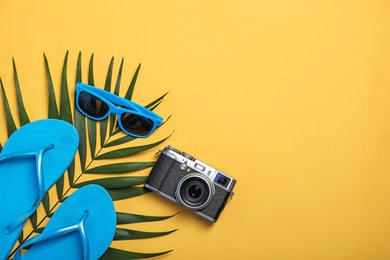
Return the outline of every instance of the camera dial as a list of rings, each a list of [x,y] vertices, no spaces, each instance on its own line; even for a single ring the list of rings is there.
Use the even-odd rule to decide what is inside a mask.
[[[186,158],[190,160],[193,160],[195,158],[193,156],[187,153],[183,152],[181,154]]]
[[[176,198],[179,203],[185,207],[191,210],[199,210],[207,206],[210,202],[212,198],[215,193],[215,188],[213,183],[206,177],[200,174],[196,173],[192,173],[187,175],[181,179],[177,186],[176,193]]]
[[[179,153],[181,152],[177,149],[169,145],[168,146],[167,148],[177,153]]]

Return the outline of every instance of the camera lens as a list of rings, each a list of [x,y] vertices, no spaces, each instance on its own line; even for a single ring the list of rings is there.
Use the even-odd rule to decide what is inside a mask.
[[[210,203],[211,199],[214,194],[214,186],[207,177],[201,175],[199,174],[193,173],[185,176],[179,183],[177,187],[176,193],[176,197],[179,203],[188,208],[192,210],[197,210],[201,209],[205,207]]]
[[[208,184],[202,179],[197,178],[193,177],[195,178],[189,178],[185,181],[183,183],[180,190],[180,196],[186,205],[187,205],[192,208],[194,207],[198,207],[202,205],[207,201],[210,191],[209,187],[208,189]]]
[[[190,196],[193,198],[198,198],[200,197],[202,193],[202,189],[200,185],[194,185],[190,187],[188,191]]]

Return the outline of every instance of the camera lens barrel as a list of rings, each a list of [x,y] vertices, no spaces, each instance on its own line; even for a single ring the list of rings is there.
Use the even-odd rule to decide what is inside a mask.
[[[213,183],[206,177],[200,174],[196,173],[190,173],[181,179],[178,184],[175,195],[178,202],[185,207],[191,210],[199,210],[207,206],[210,202],[212,198],[215,193],[215,188]]]

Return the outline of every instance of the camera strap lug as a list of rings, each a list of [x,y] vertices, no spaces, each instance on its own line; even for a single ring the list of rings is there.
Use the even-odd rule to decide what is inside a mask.
[[[230,195],[230,199],[233,199],[234,193],[235,192],[231,192]]]

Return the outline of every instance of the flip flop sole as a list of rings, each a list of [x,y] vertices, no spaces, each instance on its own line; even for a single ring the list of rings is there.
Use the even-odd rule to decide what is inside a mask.
[[[61,206],[56,211],[43,231],[41,236],[48,233],[50,231],[57,230],[71,226],[78,222],[87,211],[87,216],[84,222],[85,233],[88,240],[90,255],[90,259],[98,259],[107,249],[111,243],[115,233],[116,225],[116,214],[113,202],[107,191],[99,185],[90,184],[77,190],[63,202]],[[80,234],[77,230],[65,235],[54,237],[35,244],[23,255],[22,260],[42,259],[75,260],[83,259],[83,248]]]
[[[0,155],[2,156],[40,149],[45,146],[52,145],[52,149],[48,150],[43,153],[41,170],[44,177],[44,185],[45,191],[48,191],[63,174],[73,160],[79,144],[79,137],[76,129],[70,124],[64,121],[55,119],[43,119],[24,125],[12,134],[6,142]],[[8,223],[28,209],[34,204],[38,197],[37,163],[35,157],[29,157],[17,158],[5,160],[0,162],[0,203],[1,207],[0,216],[0,259],[4,259],[11,251],[23,227],[23,224],[10,234],[5,234],[4,230]]]

